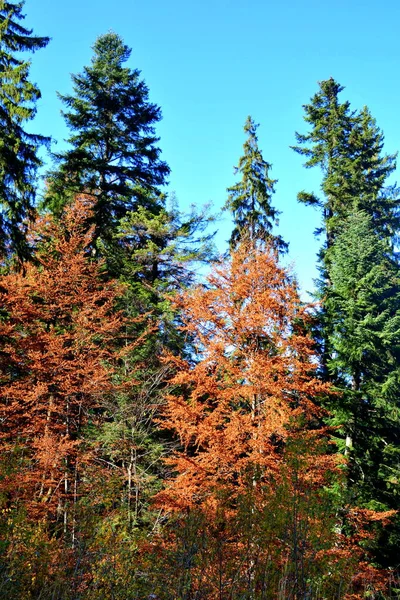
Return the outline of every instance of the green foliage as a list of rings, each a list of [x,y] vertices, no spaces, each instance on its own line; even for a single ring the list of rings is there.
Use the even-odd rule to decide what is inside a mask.
[[[43,144],[47,144],[50,140],[41,135],[29,133],[24,129],[26,123],[34,118],[36,111],[36,103],[40,97],[40,91],[29,79],[30,62],[23,60],[23,53],[32,52],[47,45],[49,38],[33,36],[32,31],[23,27],[19,22],[25,17],[22,13],[24,2],[10,2],[0,0],[0,207],[0,253],[5,255],[15,251],[21,259],[27,256],[27,246],[25,240],[25,219],[32,215],[36,191],[35,175],[41,162],[37,154],[38,148]]]
[[[128,212],[137,210],[141,206],[149,207],[156,215],[163,205],[157,191],[158,186],[163,185],[169,172],[168,166],[161,159],[154,127],[161,117],[160,108],[148,101],[148,88],[140,77],[140,70],[124,67],[130,56],[131,51],[117,34],[111,32],[99,37],[93,46],[94,54],[91,65],[85,68],[81,74],[73,75],[74,95],[59,96],[68,110],[63,113],[67,125],[73,133],[68,140],[72,148],[55,156],[59,164],[58,169],[49,174],[49,187],[44,205],[57,214],[68,200],[68,195],[64,191],[92,193],[96,199],[95,213],[96,237],[108,240],[116,225]]]
[[[6,502],[2,501],[0,505],[0,533],[2,541],[0,545],[0,596],[9,600],[41,600],[47,598],[51,598],[55,600],[72,600],[73,593],[76,589],[75,581],[68,582],[68,578],[72,578],[73,571],[70,567],[71,550],[50,533],[44,522],[34,523],[30,522],[24,511],[15,507],[8,507]]]
[[[166,450],[167,439],[157,429],[153,421],[161,403],[166,369],[160,360],[166,347],[179,354],[187,343],[178,328],[179,318],[170,296],[193,282],[195,266],[212,258],[211,237],[206,230],[211,220],[206,211],[182,215],[174,205],[167,209],[166,198],[159,191],[170,170],[161,159],[154,128],[161,116],[160,109],[148,101],[148,90],[139,73],[124,66],[130,55],[130,50],[115,33],[108,33],[97,40],[91,65],[79,75],[73,76],[74,94],[61,97],[68,110],[63,114],[72,133],[69,141],[72,148],[56,156],[60,166],[50,174],[44,205],[58,216],[78,191],[94,196],[95,243],[92,248],[93,255],[105,257],[107,269],[106,278],[113,276],[124,282],[126,291],[117,308],[126,316],[125,339],[120,338],[121,347],[140,339],[133,350],[125,355],[115,378],[118,389],[102,397],[99,403],[103,423],[87,428],[86,438],[96,452],[107,489],[103,489],[99,478],[92,522],[87,521],[86,532],[99,531],[98,535],[85,538],[85,549],[94,557],[91,569],[93,579],[87,589],[87,598],[124,598],[128,588],[127,567],[138,537],[152,530],[156,516],[149,506],[150,497],[159,489],[164,468],[160,459]],[[82,508],[84,519],[88,519],[88,508],[83,500]],[[98,480],[95,470],[90,477],[92,484]]]
[[[384,140],[383,134],[377,126],[367,107],[364,107],[357,116],[357,121],[350,135],[350,143],[353,153],[349,170],[349,195],[354,199],[352,211],[361,210],[365,211],[372,217],[375,231],[381,236],[394,242],[398,233],[400,225],[400,218],[398,192],[397,186],[387,186],[387,178],[395,171],[397,154],[389,155],[382,155]]]
[[[388,240],[382,239],[377,235],[372,217],[360,210],[348,218],[332,249],[330,258],[332,287],[327,300],[327,309],[332,317],[332,330],[329,341],[333,352],[329,367],[341,393],[333,402],[333,423],[339,426],[343,437],[339,442],[341,448],[350,458],[349,485],[358,502],[375,509],[397,508],[399,500],[400,462],[400,408],[398,399],[400,395],[400,277],[398,265],[393,258]],[[390,550],[386,545],[385,554]]]
[[[304,121],[311,127],[307,134],[296,133],[297,146],[292,147],[295,151],[306,158],[305,168],[320,167],[323,176],[321,188],[323,197],[319,198],[314,194],[302,192],[297,197],[303,203],[319,207],[322,211],[323,225],[326,235],[326,245],[328,249],[334,242],[335,237],[341,226],[342,220],[355,210],[365,210],[374,216],[382,230],[392,234],[399,225],[398,204],[392,189],[384,189],[386,179],[395,169],[395,155],[382,156],[383,136],[366,107],[359,113],[352,111],[348,101],[341,103],[338,96],[345,89],[332,78],[319,83],[320,88],[308,104],[303,106],[305,113]]]
[[[376,509],[397,508],[399,472],[399,365],[399,318],[400,286],[398,260],[395,251],[400,225],[399,203],[395,186],[387,187],[387,178],[394,171],[396,155],[383,155],[383,136],[366,106],[359,112],[352,111],[348,102],[340,102],[339,95],[344,88],[331,78],[320,83],[319,91],[304,108],[306,121],[311,127],[307,134],[296,134],[298,145],[294,149],[306,158],[306,168],[319,167],[322,173],[321,198],[302,192],[298,200],[318,207],[322,213],[322,230],[326,237],[320,253],[320,278],[318,293],[320,308],[315,332],[321,355],[321,376],[334,383],[339,393],[328,400],[333,422],[338,428],[336,440],[341,451],[349,458],[348,487],[354,503]],[[392,525],[392,541],[381,542],[376,549],[377,560],[386,565],[397,565],[395,553],[398,526]]]
[[[195,263],[207,263],[215,256],[211,244],[214,234],[207,231],[208,226],[214,221],[214,217],[210,216],[206,206],[200,213],[193,206],[190,214],[186,215],[180,212],[176,206],[172,205],[168,210],[163,208],[156,215],[148,208],[142,205],[135,211],[129,212],[120,222],[116,230],[115,236],[120,242],[120,252],[109,258],[117,263],[115,267],[124,279],[146,281],[150,284],[157,285],[163,293],[170,292],[180,289],[182,285],[187,285],[194,279],[191,269]]]
[[[185,217],[174,206],[155,215],[148,208],[140,207],[137,211],[128,213],[121,221],[115,232],[117,243],[99,245],[102,254],[106,256],[111,269],[128,287],[119,307],[127,317],[126,341],[140,338],[140,344],[126,357],[118,375],[119,385],[124,387],[123,391],[104,398],[102,403],[105,421],[101,428],[93,432],[93,442],[98,444],[100,458],[119,476],[118,503],[118,512],[125,520],[133,538],[154,526],[155,513],[149,506],[150,498],[159,490],[165,470],[161,460],[170,443],[169,436],[159,431],[154,422],[162,402],[168,368],[161,361],[167,348],[177,354],[187,351],[188,340],[179,329],[180,320],[178,312],[171,301],[174,294],[189,286],[195,278],[195,266],[208,261],[213,254],[210,236],[205,231],[211,219],[204,213],[197,213],[194,209],[190,215]],[[147,329],[138,317],[146,313],[153,326]],[[134,386],[131,380],[133,372]]]
[[[60,220],[78,193],[92,197],[95,212],[84,221],[83,234],[94,224],[95,235],[85,254],[90,266],[101,255],[100,290],[114,277],[124,283],[125,294],[117,299],[107,322],[124,314],[124,329],[111,341],[93,340],[116,353],[112,385],[104,391],[96,381],[95,403],[84,406],[84,386],[92,383],[90,374],[73,397],[70,393],[61,427],[72,418],[71,398],[75,400],[81,455],[74,465],[66,460],[56,490],[60,495],[49,522],[24,509],[19,492],[40,460],[27,432],[12,438],[12,450],[4,452],[11,421],[3,418],[3,455],[0,459],[0,596],[14,600],[124,600],[128,597],[191,600],[195,598],[310,598],[379,597],[372,578],[360,587],[354,577],[367,548],[374,550],[377,565],[396,567],[400,542],[400,516],[385,527],[375,522],[376,540],[366,535],[353,554],[346,545],[355,531],[346,502],[376,511],[398,507],[400,472],[400,282],[397,250],[400,221],[398,190],[386,182],[394,170],[396,155],[383,155],[383,135],[366,106],[358,113],[339,98],[343,87],[332,78],[321,82],[318,91],[304,109],[308,132],[296,134],[295,151],[305,158],[305,168],[319,167],[322,174],[321,195],[300,191],[298,200],[321,211],[325,238],[320,255],[320,308],[316,327],[322,376],[334,383],[337,393],[326,399],[339,450],[348,457],[348,468],[334,466],[332,473],[319,479],[318,454],[306,436],[279,448],[286,461],[278,473],[257,481],[252,470],[247,483],[236,497],[221,491],[214,519],[202,511],[196,498],[191,509],[174,516],[159,512],[152,500],[172,475],[161,459],[177,448],[177,442],[157,424],[170,370],[179,368],[182,355],[192,364],[196,359],[189,333],[181,330],[181,316],[172,298],[196,282],[196,269],[216,258],[207,228],[213,220],[206,209],[183,215],[161,192],[170,170],[162,159],[155,128],[161,117],[160,108],[149,101],[149,92],[139,70],[127,67],[131,51],[118,34],[110,32],[97,38],[91,64],[72,77],[73,93],[60,97],[65,107],[64,117],[70,133],[68,150],[55,155],[56,167],[49,173],[43,206]],[[23,56],[46,46],[50,38],[36,36],[22,25],[24,2],[0,1],[0,263],[3,271],[13,259],[36,259],[37,277],[44,274],[49,257],[55,257],[54,240],[45,235],[29,249],[25,239],[27,222],[34,212],[40,147],[50,139],[25,131],[34,117],[41,91],[29,78],[30,64]],[[229,188],[225,207],[233,213],[232,251],[244,240],[262,249],[269,244],[282,253],[288,246],[274,231],[280,212],[271,205],[275,182],[258,146],[257,124],[248,116],[244,129],[247,139],[235,173],[241,179]],[[3,343],[2,408],[13,404],[6,382],[24,380],[31,391],[40,379],[17,348],[27,340],[23,330],[12,326]],[[38,336],[38,355],[52,390],[54,374],[66,366],[77,373],[67,341],[63,355],[53,343],[51,351],[63,364],[52,373],[42,346],[49,331],[60,341],[64,331],[55,320]],[[46,309],[69,297],[73,264],[63,272],[66,284]],[[87,301],[72,309],[71,318],[81,317],[97,290],[94,280],[88,283]],[[22,400],[24,420],[31,425],[39,404],[32,411]],[[177,359],[174,367],[162,361],[166,349]],[[0,308],[0,324],[16,316]],[[87,345],[86,369],[94,353]],[[112,361],[103,360],[100,366],[109,372]],[[39,432],[49,426],[50,411],[47,415]],[[315,479],[308,461],[315,459]],[[40,294],[33,304],[40,309]],[[257,501],[255,488],[265,501]],[[245,382],[243,371],[236,378]]]
[[[244,237],[255,242],[271,242],[278,250],[283,251],[287,250],[287,245],[281,237],[272,234],[273,225],[277,225],[279,212],[270,204],[276,180],[272,180],[269,175],[271,165],[264,160],[258,145],[258,139],[256,133],[258,126],[249,115],[243,128],[248,137],[244,145],[244,153],[235,169],[235,174],[241,174],[241,180],[227,190],[229,194],[225,207],[233,213],[234,227],[230,240],[230,246],[233,250]]]

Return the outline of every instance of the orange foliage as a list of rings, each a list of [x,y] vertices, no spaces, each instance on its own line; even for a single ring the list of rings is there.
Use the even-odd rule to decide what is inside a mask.
[[[261,252],[244,243],[232,255],[230,262],[215,268],[206,285],[183,294],[179,301],[184,317],[185,329],[194,343],[196,359],[187,361],[170,355],[167,360],[174,365],[176,374],[171,381],[172,390],[166,399],[162,425],[176,433],[181,446],[168,461],[172,472],[164,490],[158,494],[156,501],[177,525],[163,541],[168,556],[175,556],[176,581],[184,582],[175,597],[232,598],[247,591],[243,597],[311,598],[318,590],[322,597],[344,597],[348,586],[349,594],[361,553],[356,541],[343,534],[343,521],[325,488],[343,472],[344,465],[329,448],[328,433],[321,425],[324,412],[315,400],[331,390],[315,376],[317,363],[312,340],[306,332],[309,308],[301,304],[294,281],[278,263],[273,250]],[[380,579],[372,568],[375,580]]]
[[[66,500],[77,493],[79,463],[89,459],[82,441],[81,430],[90,420],[96,421],[100,397],[111,389],[113,368],[116,360],[115,341],[121,335],[122,317],[114,311],[115,300],[121,289],[115,283],[102,281],[101,273],[102,265],[91,261],[88,249],[94,232],[85,226],[91,214],[92,199],[82,194],[66,212],[63,221],[59,223],[48,217],[39,218],[30,232],[31,243],[36,245],[35,262],[26,265],[24,272],[12,272],[0,278],[0,303],[3,311],[0,326],[0,365],[1,369],[0,412],[2,456],[2,473],[1,490],[10,506],[22,502],[29,512],[37,516],[47,513],[56,516],[65,511]]]
[[[177,475],[160,497],[168,508],[186,508],[211,499],[222,484],[232,497],[239,495],[248,486],[249,474],[257,467],[258,479],[265,481],[280,474],[283,448],[287,439],[300,431],[297,423],[301,422],[303,431],[307,429],[311,445],[313,441],[312,429],[318,428],[323,411],[313,402],[316,397],[328,391],[327,386],[314,376],[316,364],[312,341],[301,326],[301,321],[308,321],[307,308],[301,304],[294,283],[284,270],[279,267],[273,252],[258,253],[243,245],[233,256],[231,264],[216,268],[207,287],[200,287],[183,295],[180,302],[185,314],[186,331],[195,339],[198,362],[194,365],[174,357],[169,357],[178,372],[170,383],[183,393],[169,394],[164,412],[164,425],[176,431],[184,450],[177,453],[172,461]],[[324,465],[333,466],[332,458],[315,453],[307,475],[318,483],[323,481]]]

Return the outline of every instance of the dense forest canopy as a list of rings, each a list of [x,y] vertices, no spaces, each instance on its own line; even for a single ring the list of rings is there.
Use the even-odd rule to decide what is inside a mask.
[[[151,101],[142,72],[130,66],[132,49],[112,30],[95,39],[91,63],[72,76],[73,92],[60,96],[69,133],[66,150],[52,154],[43,189],[39,179],[41,147],[51,144],[46,136],[31,131],[41,90],[31,81],[29,53],[45,47],[50,40],[25,27],[24,2],[0,2],[0,596],[12,600],[229,600],[349,600],[397,598],[399,593],[400,351],[399,189],[388,181],[396,166],[396,155],[385,153],[383,133],[367,107],[353,107],[345,98],[344,86],[332,78],[322,80],[304,110],[304,129],[294,135],[293,150],[303,158],[305,168],[319,170],[321,181],[320,192],[299,191],[298,201],[321,212],[318,286],[312,304],[302,300],[295,274],[282,263],[290,242],[279,233],[280,207],[275,207],[273,167],[260,148],[255,120],[249,115],[244,124],[244,146],[234,171],[236,182],[228,181],[224,208],[232,218],[232,230],[225,254],[219,257],[212,242],[217,221],[206,206],[183,213],[166,188],[170,172],[157,131],[162,109]]]

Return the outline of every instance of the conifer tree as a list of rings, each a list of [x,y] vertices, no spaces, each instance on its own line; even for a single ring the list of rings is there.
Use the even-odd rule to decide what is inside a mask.
[[[308,104],[304,106],[306,123],[310,124],[310,131],[306,134],[295,133],[298,145],[292,148],[306,158],[306,168],[320,167],[322,175],[321,191],[323,196],[319,198],[313,193],[302,192],[297,196],[300,202],[320,208],[322,215],[322,227],[316,233],[324,233],[325,239],[319,256],[321,277],[318,283],[318,297],[322,300],[316,337],[320,346],[321,360],[321,374],[326,379],[330,378],[328,364],[333,352],[329,342],[332,331],[332,321],[333,315],[329,313],[327,300],[331,286],[330,263],[330,250],[346,218],[355,211],[364,210],[373,217],[377,232],[384,236],[393,237],[400,224],[396,189],[385,187],[387,178],[395,168],[395,155],[382,155],[383,145],[383,135],[366,107],[359,114],[352,110],[348,101],[340,102],[339,94],[345,89],[332,78],[319,83],[320,88]]]
[[[264,242],[271,241],[278,250],[283,251],[287,249],[287,245],[280,236],[274,235],[272,231],[274,225],[278,224],[279,211],[272,207],[271,201],[276,181],[270,178],[269,173],[271,165],[265,161],[258,146],[257,130],[258,126],[249,115],[243,128],[248,137],[244,145],[244,153],[235,169],[235,173],[241,175],[241,180],[227,190],[229,194],[225,207],[233,213],[234,227],[230,240],[230,247],[234,249],[243,238],[249,239],[255,242],[259,241]]]
[[[340,394],[332,404],[333,424],[339,427],[342,436],[338,436],[339,447],[349,459],[348,485],[352,495],[360,505],[383,509],[397,509],[399,501],[398,483],[400,476],[400,333],[400,272],[389,243],[377,235],[373,218],[362,210],[349,215],[331,251],[331,270],[332,287],[327,302],[327,309],[332,316],[333,325],[330,342],[333,353],[329,366]],[[379,560],[386,565],[395,565],[399,538],[398,526],[381,533],[385,538],[385,542],[377,551]]]
[[[170,300],[171,295],[191,285],[195,278],[196,266],[209,263],[215,255],[212,242],[214,234],[208,230],[214,219],[208,212],[207,206],[201,212],[192,206],[190,214],[183,214],[176,206],[170,205],[168,209],[163,209],[156,215],[149,209],[142,206],[136,211],[128,213],[120,222],[116,230],[115,237],[118,243],[114,244],[107,256],[110,270],[119,274],[122,280],[130,284],[131,307],[135,307],[141,312],[151,310],[153,317],[162,323],[162,335],[158,330],[158,350],[153,347],[149,359],[158,357],[163,351],[162,346],[175,347],[178,352],[179,340],[183,341],[174,321],[177,315],[173,309]]]
[[[328,249],[332,245],[334,237],[334,219],[342,215],[344,209],[340,183],[345,180],[343,173],[346,165],[344,163],[348,157],[348,136],[354,122],[354,114],[350,109],[349,102],[340,103],[339,94],[344,88],[332,78],[328,80],[320,82],[320,89],[311,100],[310,104],[303,106],[305,113],[304,120],[311,126],[308,134],[302,134],[296,133],[296,140],[299,145],[292,148],[306,158],[305,167],[310,168],[317,166],[321,169],[323,176],[321,188],[324,196],[321,201],[314,193],[300,192],[297,200],[306,204],[320,207],[322,211],[324,227],[326,235],[326,245]]]
[[[398,412],[398,342],[399,276],[395,248],[400,222],[399,204],[396,187],[387,187],[387,179],[395,167],[395,155],[383,155],[383,135],[366,107],[358,113],[351,110],[348,102],[340,103],[338,96],[344,88],[331,79],[320,83],[320,90],[305,107],[306,121],[312,127],[307,135],[296,134],[300,145],[294,149],[307,157],[306,167],[319,166],[322,171],[322,199],[302,192],[298,200],[321,207],[323,220],[321,231],[327,236],[320,253],[321,276],[318,291],[321,307],[319,312],[316,336],[320,344],[322,377],[334,383],[340,393],[329,404],[334,423],[339,426],[339,447],[349,458],[348,485],[356,503],[376,507],[395,507],[398,503],[396,488],[398,466],[399,432],[396,424]],[[380,561],[393,566],[397,559],[386,543],[376,550]]]
[[[112,272],[119,274],[119,278],[127,287],[119,306],[126,316],[126,338],[141,339],[141,344],[126,357],[119,375],[121,381],[134,372],[135,386],[127,386],[125,391],[108,396],[105,405],[108,417],[97,437],[109,464],[114,466],[115,471],[124,474],[125,482],[119,516],[120,522],[124,522],[130,532],[152,527],[152,511],[149,507],[149,500],[154,491],[159,489],[164,468],[160,457],[166,452],[167,435],[161,434],[153,420],[162,405],[166,374],[170,369],[162,360],[167,348],[177,356],[191,351],[187,336],[182,330],[179,312],[172,302],[173,295],[189,287],[195,278],[195,266],[209,261],[213,255],[210,235],[203,231],[210,219],[204,214],[194,211],[188,218],[181,215],[177,209],[172,207],[155,215],[147,208],[141,207],[136,211],[130,212],[121,221],[115,233],[116,243],[111,247],[101,248]],[[152,321],[153,326],[149,332],[147,321]],[[142,314],[148,314],[148,320],[143,320]]]
[[[27,122],[33,119],[36,113],[36,104],[41,95],[37,86],[29,80],[30,63],[23,58],[24,52],[33,52],[48,45],[49,37],[32,36],[32,31],[24,27],[20,22],[25,18],[22,12],[24,2],[11,2],[0,0],[0,250],[2,254],[15,251],[22,259],[27,253],[27,247],[25,243],[25,219],[32,215],[35,197],[35,175],[41,163],[37,153],[40,146],[49,142],[43,135],[28,133],[24,128]]]
[[[57,156],[59,167],[49,176],[46,206],[57,215],[76,190],[90,192],[94,199],[94,214],[95,236],[92,251],[106,260],[107,277],[114,276],[127,285],[119,306],[126,318],[126,340],[139,338],[146,328],[140,316],[147,313],[154,326],[150,334],[143,337],[141,345],[125,358],[118,375],[120,381],[129,380],[130,373],[135,372],[136,384],[108,396],[104,406],[108,418],[97,434],[97,439],[108,462],[120,475],[123,482],[118,509],[121,520],[129,531],[145,525],[149,493],[159,484],[160,458],[163,448],[152,419],[159,406],[165,368],[159,360],[166,345],[177,353],[182,352],[185,342],[177,327],[177,318],[167,294],[188,284],[192,278],[190,263],[209,257],[207,235],[201,231],[208,218],[194,213],[186,218],[173,209],[167,211],[165,195],[159,192],[170,170],[161,159],[154,128],[161,116],[160,109],[148,100],[148,90],[138,71],[126,67],[131,52],[116,33],[109,33],[99,37],[95,44],[92,62],[80,75],[73,76],[74,94],[61,97],[67,109],[64,115],[72,134],[69,140],[71,148]]]
[[[310,125],[310,131],[306,134],[295,133],[298,144],[292,148],[307,159],[305,163],[306,168],[319,167],[322,173],[321,191],[323,195],[320,199],[313,193],[301,192],[298,196],[299,201],[321,208],[326,239],[325,250],[331,247],[344,219],[356,209],[365,210],[379,221],[380,227],[389,234],[398,227],[397,201],[392,195],[392,190],[385,188],[386,180],[396,167],[394,155],[382,155],[383,143],[383,135],[366,107],[359,114],[351,110],[349,101],[341,103],[339,97],[344,88],[332,78],[319,83],[320,89],[304,108],[305,114],[304,120]]]
[[[73,75],[74,94],[60,97],[67,109],[63,114],[72,134],[68,140],[71,149],[57,155],[58,169],[50,174],[48,183],[49,187],[45,204],[55,213],[59,212],[67,200],[66,191],[91,193],[96,197],[95,212],[96,237],[108,241],[116,225],[128,212],[137,210],[139,206],[145,206],[156,214],[163,205],[157,189],[164,184],[169,171],[167,164],[161,160],[154,127],[161,117],[160,109],[149,101],[147,87],[140,77],[140,71],[125,66],[132,52],[116,33],[110,32],[98,38],[93,47],[94,53],[91,65],[85,68],[81,74]]]
[[[352,200],[350,215],[355,211],[364,211],[371,217],[374,229],[380,237],[385,239],[393,249],[393,245],[396,241],[400,225],[400,215],[398,194],[399,190],[395,185],[389,186],[387,182],[388,177],[393,173],[396,167],[396,155],[383,155],[384,135],[378,127],[368,108],[364,107],[357,116],[357,120],[350,134],[349,142],[353,156],[350,162],[347,196]]]

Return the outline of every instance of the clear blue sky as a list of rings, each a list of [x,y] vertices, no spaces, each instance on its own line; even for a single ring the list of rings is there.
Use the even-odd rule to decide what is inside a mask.
[[[400,148],[399,95],[400,46],[399,41],[400,1],[394,0],[378,3],[374,0],[200,0],[118,0],[112,4],[109,0],[26,0],[26,26],[33,27],[36,33],[53,37],[50,45],[33,56],[32,77],[39,85],[43,96],[34,128],[62,142],[67,135],[60,112],[61,106],[55,92],[68,93],[71,89],[70,74],[78,72],[90,61],[92,45],[97,36],[111,29],[119,33],[133,50],[129,66],[140,69],[150,91],[150,99],[162,107],[163,120],[158,127],[164,158],[172,168],[169,189],[176,192],[181,207],[211,201],[218,210],[226,200],[226,187],[234,183],[233,168],[242,152],[244,122],[249,113],[259,124],[259,142],[265,159],[273,164],[272,176],[279,180],[273,204],[282,211],[280,232],[290,244],[290,257],[304,290],[312,289],[318,243],[313,240],[313,231],[319,224],[319,213],[296,202],[296,193],[302,189],[318,191],[319,175],[301,167],[301,158],[288,148],[294,141],[294,130],[304,131],[302,106],[317,91],[317,82],[332,76],[346,87],[342,97],[350,100],[355,109],[367,104],[386,136],[385,150],[391,153]],[[218,244],[222,251],[230,233],[229,221],[220,223]]]

